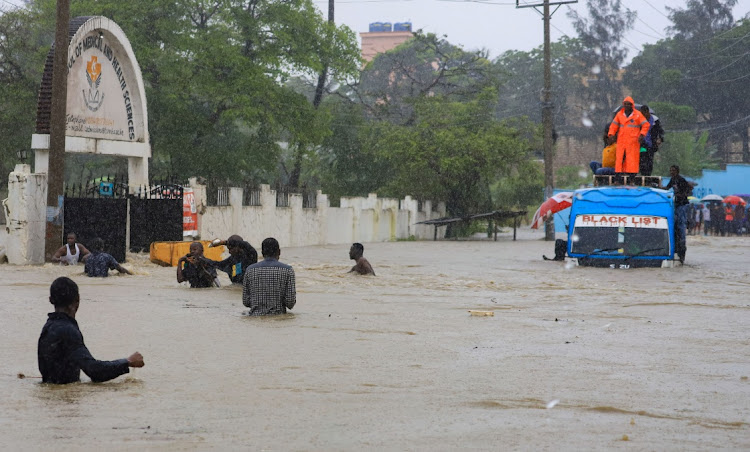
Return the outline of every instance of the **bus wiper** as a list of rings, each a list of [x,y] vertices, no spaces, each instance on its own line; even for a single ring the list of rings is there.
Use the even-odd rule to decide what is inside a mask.
[[[619,247],[615,248],[596,249],[590,253],[585,256],[584,255],[584,259],[589,257],[593,255],[597,255],[601,253],[612,251],[616,251],[620,249]]]
[[[669,250],[663,247],[661,248],[655,248],[643,250],[639,252],[624,259],[624,261],[627,261],[634,257],[636,257],[648,252],[659,251],[667,251]]]

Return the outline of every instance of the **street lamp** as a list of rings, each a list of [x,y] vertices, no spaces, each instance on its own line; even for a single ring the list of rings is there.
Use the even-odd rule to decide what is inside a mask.
[[[17,156],[21,161],[24,165],[28,156],[28,150],[26,149],[19,149],[16,153]]]

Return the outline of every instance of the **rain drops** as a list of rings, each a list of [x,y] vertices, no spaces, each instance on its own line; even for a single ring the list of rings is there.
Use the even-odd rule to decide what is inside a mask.
[[[584,113],[582,116],[581,121],[583,126],[588,127],[592,127],[593,125],[593,121],[589,118],[587,114]]]
[[[556,406],[560,402],[559,399],[555,399],[551,401],[546,405],[546,409],[550,409]]]
[[[599,74],[601,71],[601,67],[598,65],[594,65],[591,69],[591,73],[594,74]]]

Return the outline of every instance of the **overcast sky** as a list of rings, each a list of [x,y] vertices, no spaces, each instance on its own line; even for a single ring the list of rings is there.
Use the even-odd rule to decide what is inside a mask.
[[[488,49],[492,59],[509,50],[530,50],[543,44],[543,23],[541,14],[533,8],[516,8],[514,0],[467,1],[463,0],[337,0],[335,4],[335,19],[338,24],[345,24],[357,33],[366,32],[370,22],[412,22],[414,31],[418,29],[440,35],[446,35],[449,42],[462,46],[465,50]],[[637,55],[645,43],[654,43],[666,36],[666,28],[671,25],[665,6],[684,8],[686,0],[629,0],[622,3],[628,8],[638,12],[633,31],[627,35],[628,60]],[[574,37],[576,33],[567,14],[571,8],[585,16],[587,9],[585,0],[580,0],[577,4],[562,5],[551,18],[551,41],[555,41],[564,35]],[[750,0],[739,0],[733,11],[736,20],[744,16],[750,11]],[[315,3],[327,18],[327,0],[316,0]],[[520,0],[529,5],[530,0]]]
[[[368,31],[369,22],[412,22],[414,31],[418,29],[440,35],[446,35],[449,42],[463,46],[465,50],[487,49],[493,59],[508,50],[530,50],[543,44],[543,25],[540,14],[533,8],[516,8],[515,0],[337,0],[335,4],[335,19],[338,24],[346,24],[357,34]],[[666,28],[671,25],[665,6],[684,8],[686,0],[626,0],[623,5],[638,12],[633,31],[626,36],[625,44],[628,49],[628,60],[637,55],[645,43],[654,43],[666,36]],[[551,38],[553,42],[565,35],[574,37],[575,33],[567,13],[572,8],[585,16],[587,10],[585,0],[574,4],[562,5],[554,14],[551,21]],[[750,13],[750,0],[739,0],[733,11],[734,17],[738,19]],[[23,0],[0,0],[0,9],[5,10],[23,4]],[[314,0],[325,18],[327,16],[328,0]],[[519,0],[526,5],[537,0]]]

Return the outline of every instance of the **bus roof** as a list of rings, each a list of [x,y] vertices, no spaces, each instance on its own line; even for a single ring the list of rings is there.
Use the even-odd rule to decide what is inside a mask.
[[[613,212],[624,212],[636,210],[638,215],[650,215],[663,214],[667,208],[671,211],[673,207],[673,192],[649,187],[633,186],[609,186],[575,190],[571,214],[581,214]]]

